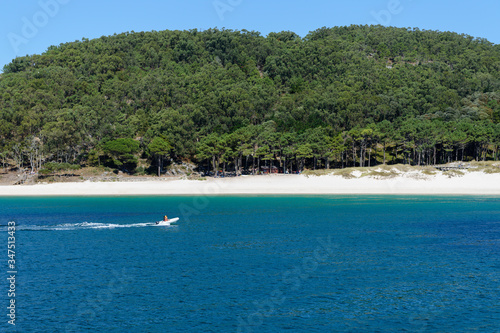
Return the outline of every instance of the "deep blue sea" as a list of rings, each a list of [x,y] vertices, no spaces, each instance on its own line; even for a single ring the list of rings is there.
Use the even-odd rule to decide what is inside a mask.
[[[182,197],[78,197],[0,198],[1,278],[0,332],[18,332],[500,332],[500,197],[398,196],[284,196]],[[15,297],[8,297],[7,224],[15,220]],[[175,226],[155,226],[164,215],[181,218]],[[15,326],[8,324],[8,305],[15,298]]]

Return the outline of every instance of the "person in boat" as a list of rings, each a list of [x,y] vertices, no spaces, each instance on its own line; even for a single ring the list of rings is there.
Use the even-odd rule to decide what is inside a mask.
[[[166,214],[163,219],[163,222],[167,222],[168,220],[168,218]],[[161,221],[157,221],[156,224],[159,224],[160,222]]]

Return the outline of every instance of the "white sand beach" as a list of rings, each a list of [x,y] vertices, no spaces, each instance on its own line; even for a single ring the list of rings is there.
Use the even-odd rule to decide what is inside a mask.
[[[472,172],[466,171],[462,174],[453,176],[439,171],[431,175],[425,174],[419,171],[404,172],[390,177],[366,175],[359,171],[353,171],[346,177],[335,175],[314,176],[310,175],[272,175],[244,176],[228,178],[207,178],[203,180],[171,179],[165,178],[155,181],[93,182],[58,183],[30,185],[0,186],[0,196],[65,196],[69,195],[84,196],[147,195],[235,195],[296,194],[411,194],[422,195],[426,194],[445,195],[500,195],[500,173],[486,173],[479,171]]]

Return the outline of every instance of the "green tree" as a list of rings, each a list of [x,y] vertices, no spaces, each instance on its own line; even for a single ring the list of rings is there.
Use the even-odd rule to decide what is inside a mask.
[[[219,166],[223,152],[222,141],[219,135],[213,133],[201,139],[197,146],[197,159],[201,161],[206,160],[212,161],[211,162],[215,177],[219,175],[218,174]]]
[[[301,161],[299,169],[303,170],[305,166],[305,159],[313,157],[313,151],[310,145],[310,144],[305,143],[307,144],[301,144],[297,146],[296,153],[296,157]]]
[[[137,166],[138,160],[134,154],[136,154],[139,152],[140,144],[135,140],[128,138],[122,138],[110,141],[103,144],[103,152],[111,158],[111,165],[120,169],[125,172],[130,173],[135,170]]]
[[[169,154],[173,147],[170,144],[167,140],[161,137],[155,137],[148,146],[147,149],[151,157],[156,157],[158,165],[157,164],[158,170],[158,177],[160,177],[161,171],[163,164],[163,159]]]

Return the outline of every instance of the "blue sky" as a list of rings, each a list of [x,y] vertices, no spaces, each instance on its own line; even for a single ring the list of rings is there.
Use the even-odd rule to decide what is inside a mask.
[[[310,1],[280,0],[188,0],[181,1],[159,0],[125,0],[112,2],[103,0],[31,0],[15,1],[2,1],[0,15],[0,69],[17,56],[43,53],[49,46],[72,41],[130,31],[173,30],[219,28],[256,30],[265,35],[270,32],[291,30],[303,37],[310,31],[325,26],[329,27],[356,24],[370,24],[379,23],[383,25],[458,32],[478,37],[483,37],[496,44],[500,44],[500,30],[497,23],[500,11],[500,0],[469,1],[457,0],[452,1],[420,0],[351,0],[347,1],[325,0]]]

